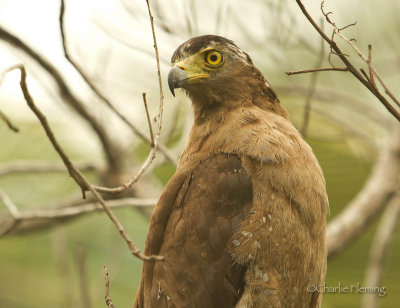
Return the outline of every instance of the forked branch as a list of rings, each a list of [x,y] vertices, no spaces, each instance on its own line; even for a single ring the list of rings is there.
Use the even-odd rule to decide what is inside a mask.
[[[301,0],[295,0],[303,13],[314,28],[329,45],[331,49],[331,54],[337,55],[351,74],[355,77],[376,96],[389,112],[400,122],[400,114],[396,107],[391,104],[386,97],[382,94],[374,81],[374,76],[378,79],[388,96],[398,107],[400,106],[399,101],[388,88],[385,84],[382,79],[377,73],[376,69],[372,65],[372,59],[371,52],[369,52],[369,57],[365,57],[354,43],[353,41],[345,37],[341,32],[343,30],[356,24],[354,23],[344,27],[340,28],[335,24],[329,16],[333,12],[324,12],[324,1],[322,1],[321,6],[322,13],[329,24],[331,24],[334,29],[330,39],[317,23],[313,19],[304,6]],[[369,76],[355,68],[348,58],[348,55],[344,54],[334,40],[336,35],[340,37],[350,45],[357,54],[368,66],[370,72]],[[328,70],[337,70],[344,71],[344,69],[339,69],[332,67],[333,68]],[[313,70],[305,70],[304,72],[310,72]]]
[[[151,144],[152,140],[147,136],[137,127],[131,122],[120,112],[116,109],[114,105],[111,101],[97,86],[91,79],[81,66],[70,55],[68,51],[65,30],[64,22],[65,10],[65,1],[61,0],[60,10],[59,17],[59,25],[64,55],[68,62],[72,65],[96,96],[108,106],[127,126],[129,126],[136,135],[147,143]],[[171,162],[176,165],[177,163],[177,158],[166,146],[162,144],[158,144],[158,150],[165,155],[166,158]],[[146,110],[147,114],[148,112],[147,108]]]
[[[94,186],[90,184],[86,178],[72,163],[59,144],[49,125],[46,117],[36,106],[27,86],[26,79],[26,71],[23,64],[17,64],[7,69],[6,72],[17,69],[21,72],[20,86],[26,102],[30,108],[39,120],[49,139],[54,148],[63,161],[71,176],[80,187],[84,195],[87,190],[91,191],[95,198],[100,203],[104,210],[119,232],[127,244],[132,254],[144,261],[163,260],[163,257],[159,256],[147,256],[143,255],[133,242],[117,218],[108,207],[106,203]],[[15,218],[20,219],[15,214],[18,214],[9,203],[8,209],[9,208],[11,213],[14,213]]]

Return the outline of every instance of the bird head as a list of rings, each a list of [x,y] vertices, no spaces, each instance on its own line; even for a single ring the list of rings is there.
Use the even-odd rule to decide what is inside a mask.
[[[212,91],[214,95],[218,94],[222,95],[224,91],[231,90],[243,75],[243,70],[249,71],[253,66],[252,60],[248,54],[244,52],[230,40],[219,36],[208,35],[195,37],[181,44],[174,53],[171,60],[172,64],[172,68],[169,73],[168,78],[169,88],[174,96],[176,88],[182,88],[186,90],[190,96],[198,92],[205,96],[207,89]]]
[[[168,76],[168,82],[171,92],[175,96],[175,89],[180,88],[184,89],[191,99],[195,108],[195,113],[200,110],[208,110],[209,106],[223,105],[232,108],[243,106],[256,105],[263,109],[273,111],[287,118],[287,113],[281,105],[275,93],[270,87],[262,74],[254,65],[249,55],[243,51],[232,41],[223,37],[212,35],[205,35],[192,38],[179,46],[174,53],[171,60],[172,66]]]

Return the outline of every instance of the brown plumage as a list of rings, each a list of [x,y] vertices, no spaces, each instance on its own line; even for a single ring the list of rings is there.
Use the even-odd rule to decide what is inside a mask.
[[[192,100],[194,112],[194,122],[187,145],[182,155],[176,172],[165,188],[151,218],[145,249],[146,254],[159,254],[165,256],[165,262],[144,262],[141,281],[134,307],[238,307],[320,307],[321,294],[308,292],[307,286],[322,285],[326,269],[325,222],[327,199],[323,174],[311,149],[290,122],[276,95],[249,57],[231,41],[221,37],[208,35],[193,38],[179,46],[172,58],[173,67],[169,75],[169,83],[173,94],[175,88],[183,88]]]

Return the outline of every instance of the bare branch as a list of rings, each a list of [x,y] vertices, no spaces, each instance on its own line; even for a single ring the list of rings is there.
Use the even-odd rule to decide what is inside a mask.
[[[106,305],[110,308],[115,308],[115,307],[112,302],[112,300],[110,296],[109,287],[109,280],[108,269],[107,265],[104,265],[105,281],[105,299]]]
[[[315,92],[318,74],[317,72],[314,74],[312,74],[309,87],[306,98],[305,102],[304,111],[303,123],[300,132],[306,139],[310,116],[311,107],[311,103]],[[324,51],[324,41],[322,37],[321,40],[321,44],[319,58],[316,65],[317,68],[321,66],[323,62],[325,52]],[[321,20],[321,27],[323,30],[323,20]]]
[[[19,128],[15,126],[5,114],[0,110],[0,119],[4,121],[7,125],[9,128],[10,129],[14,131],[15,132],[19,132]],[[0,84],[1,86],[1,82]]]
[[[150,52],[146,49],[138,45],[135,45],[128,41],[127,40],[122,34],[118,35],[117,33],[113,32],[105,27],[103,23],[101,22],[94,21],[94,23],[100,30],[106,34],[112,39],[121,44],[129,48],[149,56],[153,57],[155,55],[151,52]],[[164,64],[169,66],[171,64],[170,63],[169,59],[163,58],[159,60]]]
[[[104,210],[119,232],[124,239],[133,255],[134,255],[142,260],[148,261],[159,260],[163,260],[163,257],[159,256],[147,256],[143,255],[133,242],[117,218],[108,207],[101,195],[96,191],[95,187],[91,185],[82,173],[74,166],[57,141],[49,125],[48,124],[46,116],[37,108],[29,92],[26,82],[26,72],[25,68],[22,64],[18,64],[7,70],[20,69],[21,75],[20,86],[27,104],[39,120],[53,146],[65,164],[71,176],[81,188],[83,194],[84,196],[86,190],[91,191],[94,196],[102,206]]]
[[[327,227],[327,237],[328,257],[330,258],[337,254],[351,243],[367,229],[387,203],[393,196],[398,189],[400,169],[400,123],[395,123],[391,136],[385,146],[381,149],[379,157],[366,183],[355,199],[336,217],[331,220]]]
[[[353,110],[359,114],[368,117],[368,119],[380,124],[382,126],[390,127],[390,122],[384,117],[373,108],[365,104],[365,100],[361,100],[358,98],[340,91],[341,90],[334,90],[327,88],[318,88],[315,90],[314,97],[322,102],[335,103],[339,104]],[[304,86],[296,84],[291,86],[274,86],[275,90],[279,93],[280,91],[289,92],[290,94],[303,95],[307,95],[308,89]]]
[[[33,220],[52,219],[69,218],[97,211],[103,210],[102,206],[97,202],[92,202],[76,206],[72,206],[64,208],[52,209],[48,209],[28,210],[20,212],[18,216],[20,220]],[[107,200],[107,205],[111,210],[111,208],[134,207],[152,207],[156,205],[157,199],[126,198],[117,199]]]
[[[330,67],[326,68],[322,68],[303,70],[286,72],[286,74],[290,76],[291,75],[302,74],[307,73],[311,73],[325,71],[341,71],[346,72],[350,70],[347,68],[343,68]]]
[[[60,202],[49,206],[45,206],[41,209],[31,210],[27,210],[19,212],[18,221],[10,214],[10,217],[4,215],[0,220],[0,236],[11,235],[46,229],[60,225],[60,224],[93,212],[103,211],[102,206],[94,200],[85,202],[81,199],[79,200],[73,199]],[[116,209],[128,207],[139,209],[145,209],[154,207],[157,202],[157,199],[125,198],[113,199],[106,200],[108,208]]]
[[[78,114],[88,122],[96,133],[100,140],[108,162],[110,166],[114,170],[118,170],[121,161],[120,159],[119,150],[113,139],[108,134],[102,124],[98,121],[96,117],[87,110],[84,103],[76,96],[73,93],[68,86],[66,81],[56,67],[51,64],[48,60],[43,57],[24,42],[0,26],[0,38],[14,47],[23,51],[34,60],[53,78],[57,85],[59,92],[65,103],[72,107]]]
[[[379,288],[382,282],[382,276],[389,249],[392,242],[396,227],[398,225],[400,217],[400,188],[396,195],[392,198],[381,219],[374,237],[370,250],[369,261],[367,267],[365,281],[364,285],[373,288]],[[378,302],[379,294],[375,293],[364,293],[362,300],[362,308],[378,308]]]
[[[337,30],[337,35],[339,36],[350,45],[357,54],[363,61],[367,63],[371,74],[377,78],[381,84],[384,89],[386,94],[396,103],[396,105],[400,107],[400,102],[393,94],[383,81],[379,74],[378,74],[376,70],[372,65],[372,59],[366,57],[352,41],[347,38],[341,33]],[[371,45],[369,45],[369,56],[371,56]],[[374,85],[373,81],[373,76],[370,81],[372,85]],[[374,89],[378,90],[376,86],[376,84]]]
[[[91,302],[89,289],[88,282],[86,260],[87,262],[87,253],[84,247],[83,246],[78,244],[75,248],[74,254],[75,256],[75,260],[77,265],[77,269],[79,280],[79,289],[80,297],[82,304],[83,307],[87,308],[91,308],[92,306]]]
[[[150,165],[155,158],[161,132],[162,125],[163,105],[164,98],[160,68],[160,65],[158,47],[154,27],[153,18],[149,4],[149,0],[146,0],[150,21],[153,36],[154,46],[156,58],[158,79],[159,83],[159,93],[160,97],[159,110],[156,119],[158,126],[157,131],[155,135],[154,141],[154,145],[151,150],[146,160],[134,177],[132,178],[126,183],[120,186],[113,188],[102,187],[98,186],[93,186],[98,192],[115,194],[123,191],[130,187],[139,180],[141,176],[146,170]]]
[[[372,83],[375,88],[377,87],[375,82],[374,73],[372,67],[372,47],[370,43],[368,46],[368,61],[367,61],[369,69],[370,79]]]
[[[17,207],[14,203],[2,189],[0,187],[0,199],[2,202],[8,209],[10,213],[14,220],[16,220],[20,219],[20,213]]]
[[[149,129],[151,140],[151,144],[150,142],[151,147],[154,147],[154,136],[151,121],[148,108],[146,97],[146,93],[142,93],[144,105],[145,107],[146,115],[148,122]]]
[[[334,40],[334,36],[337,35],[339,36],[352,46],[352,47],[365,62],[368,63],[368,59],[365,58],[354,44],[348,39],[343,36],[340,31],[346,28],[338,28],[335,23],[331,21],[329,17],[328,17],[331,12],[325,13],[323,10],[323,1],[321,4],[321,9],[327,21],[334,27],[334,31],[332,34],[332,38],[330,39],[314,20],[305,8],[301,0],[295,0],[303,13],[315,29],[321,36],[331,47],[331,52],[337,55],[341,60],[347,68],[350,73],[354,76],[367,88],[375,95],[386,108],[396,119],[400,121],[400,114],[398,110],[387,100],[373,84],[358,71],[348,59],[346,55],[343,53]],[[393,100],[392,96],[395,97],[393,95],[382,83],[379,76],[373,68],[371,64],[369,64],[375,75],[381,83],[389,97]],[[397,104],[399,100],[394,99],[395,103]]]
[[[20,213],[17,207],[14,203],[2,189],[0,187],[0,201],[6,206],[10,213],[12,220],[12,222],[7,226],[6,226],[1,235],[7,234],[7,233],[11,232],[14,228],[18,226],[20,222]]]
[[[106,97],[91,79],[84,71],[82,67],[69,55],[65,33],[64,26],[64,20],[65,4],[64,0],[61,0],[59,19],[59,26],[62,40],[62,44],[64,55],[67,60],[75,69],[97,97],[107,105],[125,124],[129,126],[136,135],[149,144],[153,141],[143,133],[120,112],[117,110],[109,98]],[[159,149],[165,156],[168,160],[176,165],[177,163],[177,158],[167,147],[163,145],[159,145]]]
[[[11,173],[50,173],[65,172],[65,165],[57,163],[52,163],[36,161],[12,161],[14,162],[5,163],[0,166],[0,177]],[[82,171],[99,171],[103,168],[90,163],[82,163],[80,164],[76,164],[77,168]]]

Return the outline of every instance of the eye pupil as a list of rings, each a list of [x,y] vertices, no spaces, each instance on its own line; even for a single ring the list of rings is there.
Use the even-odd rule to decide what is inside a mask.
[[[213,54],[210,56],[210,60],[213,62],[216,62],[218,58],[217,55]]]

